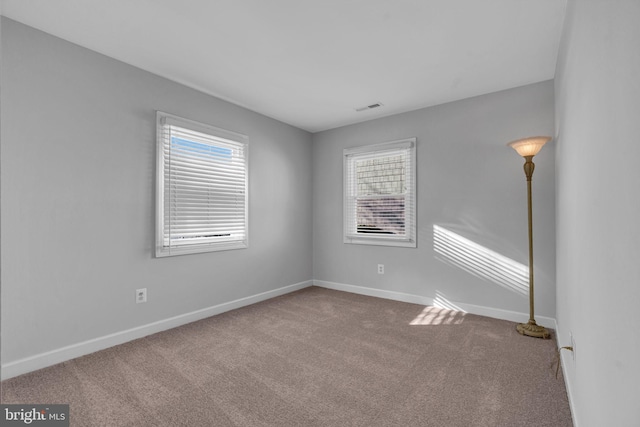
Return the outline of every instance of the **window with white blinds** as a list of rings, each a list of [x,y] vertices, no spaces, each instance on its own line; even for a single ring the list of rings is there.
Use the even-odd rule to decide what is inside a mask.
[[[246,136],[157,111],[157,185],[156,208],[157,217],[156,238],[156,257],[243,248],[248,247],[248,140]]]
[[[346,149],[344,151],[344,243],[350,243],[410,247],[416,247],[416,138],[411,138],[397,141]]]

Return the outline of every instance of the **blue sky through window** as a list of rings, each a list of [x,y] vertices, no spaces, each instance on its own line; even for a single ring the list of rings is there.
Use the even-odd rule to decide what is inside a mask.
[[[171,137],[171,144],[173,148],[199,155],[204,155],[224,159],[232,159],[232,149],[198,142],[177,137]]]

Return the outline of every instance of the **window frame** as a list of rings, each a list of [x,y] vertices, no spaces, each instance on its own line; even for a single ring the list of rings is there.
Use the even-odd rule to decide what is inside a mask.
[[[376,245],[383,246],[417,248],[417,243],[417,221],[416,212],[417,208],[416,189],[417,185],[416,152],[416,137],[343,149],[343,243],[350,244]],[[357,159],[376,158],[406,149],[408,153],[408,168],[405,172],[405,182],[407,186],[404,208],[405,221],[404,228],[406,233],[402,236],[396,236],[387,234],[363,233],[357,233],[357,203],[352,201],[357,199],[356,188],[358,179],[351,179],[351,173]]]
[[[155,252],[156,258],[180,255],[248,248],[249,244],[249,214],[248,210],[249,194],[249,138],[245,135],[184,118],[160,111],[156,111],[156,201],[155,205],[156,213]],[[244,209],[239,209],[243,216],[243,231],[241,239],[234,239],[203,242],[195,239],[191,242],[185,240],[179,245],[166,244],[167,239],[165,209],[165,162],[168,158],[165,154],[165,145],[171,137],[170,126],[202,134],[227,146],[233,146],[232,150],[239,150],[242,154],[241,163],[244,167],[244,185],[240,187],[244,195]],[[200,144],[206,143],[197,140],[197,135],[193,142]],[[229,235],[236,234],[230,231]]]

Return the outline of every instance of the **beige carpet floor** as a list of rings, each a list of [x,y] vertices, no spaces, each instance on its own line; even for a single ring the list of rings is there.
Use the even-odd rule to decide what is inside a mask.
[[[572,425],[562,372],[555,378],[556,341],[523,337],[516,332],[514,323],[464,313],[313,287],[157,334],[2,382],[1,403],[69,403],[71,426],[451,426],[560,427]]]

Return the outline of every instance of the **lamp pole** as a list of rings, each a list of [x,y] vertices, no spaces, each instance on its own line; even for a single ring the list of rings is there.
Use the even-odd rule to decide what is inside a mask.
[[[550,338],[550,334],[548,330],[536,323],[534,313],[534,284],[533,241],[532,212],[532,178],[535,166],[532,160],[534,155],[538,153],[544,144],[551,139],[548,137],[534,137],[514,141],[508,144],[518,152],[525,159],[524,168],[527,184],[528,224],[529,262],[529,308],[530,310],[528,323],[517,324],[516,329],[520,334],[528,336],[546,339]]]

